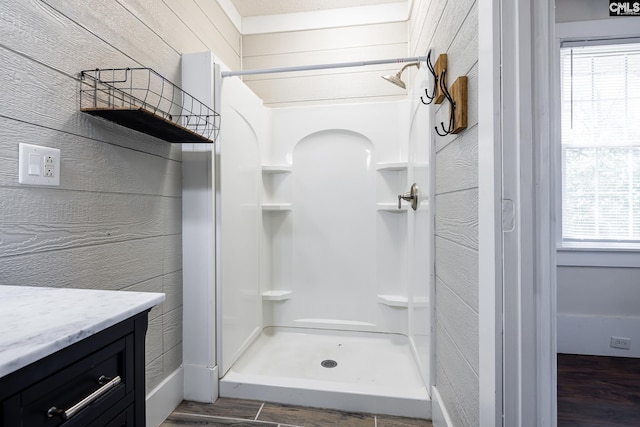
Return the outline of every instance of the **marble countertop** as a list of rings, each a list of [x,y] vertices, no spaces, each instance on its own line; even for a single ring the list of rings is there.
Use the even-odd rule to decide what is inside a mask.
[[[15,286],[0,286],[0,378],[85,338],[103,330],[156,305],[165,300],[165,294],[158,293],[55,288]]]

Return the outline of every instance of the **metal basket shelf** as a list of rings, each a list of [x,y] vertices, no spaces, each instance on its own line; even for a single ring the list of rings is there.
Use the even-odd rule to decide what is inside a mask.
[[[127,127],[170,142],[179,143],[188,143],[201,142],[212,143],[216,140],[220,127],[220,115],[210,108],[169,81],[150,68],[89,69],[81,72],[80,108],[82,112],[101,117]]]

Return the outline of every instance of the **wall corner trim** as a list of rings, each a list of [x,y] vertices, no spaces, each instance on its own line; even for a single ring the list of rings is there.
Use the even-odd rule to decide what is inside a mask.
[[[218,366],[213,367],[193,365],[184,365],[184,398],[188,400],[206,403],[213,403],[218,397],[218,383],[219,379],[218,370]]]
[[[453,427],[453,424],[447,410],[437,389],[435,385],[432,388],[432,422],[434,427]]]
[[[171,413],[183,399],[184,391],[184,370],[182,366],[173,372],[166,378],[155,388],[146,395],[146,427],[158,427]]]

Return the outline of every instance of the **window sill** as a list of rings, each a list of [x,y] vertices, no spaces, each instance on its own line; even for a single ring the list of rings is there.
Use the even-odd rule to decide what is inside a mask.
[[[631,245],[606,245],[602,244],[597,247],[580,244],[565,244],[562,246],[558,246],[556,260],[557,266],[607,267],[640,268],[640,248],[637,244]]]

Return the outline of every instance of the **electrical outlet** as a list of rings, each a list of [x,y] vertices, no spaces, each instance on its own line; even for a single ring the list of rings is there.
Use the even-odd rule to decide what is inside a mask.
[[[628,350],[630,349],[631,339],[627,338],[611,336],[610,339],[610,347],[613,348]]]
[[[34,145],[31,144],[19,143],[18,180],[19,184],[39,186],[60,186],[60,150],[53,148]]]

